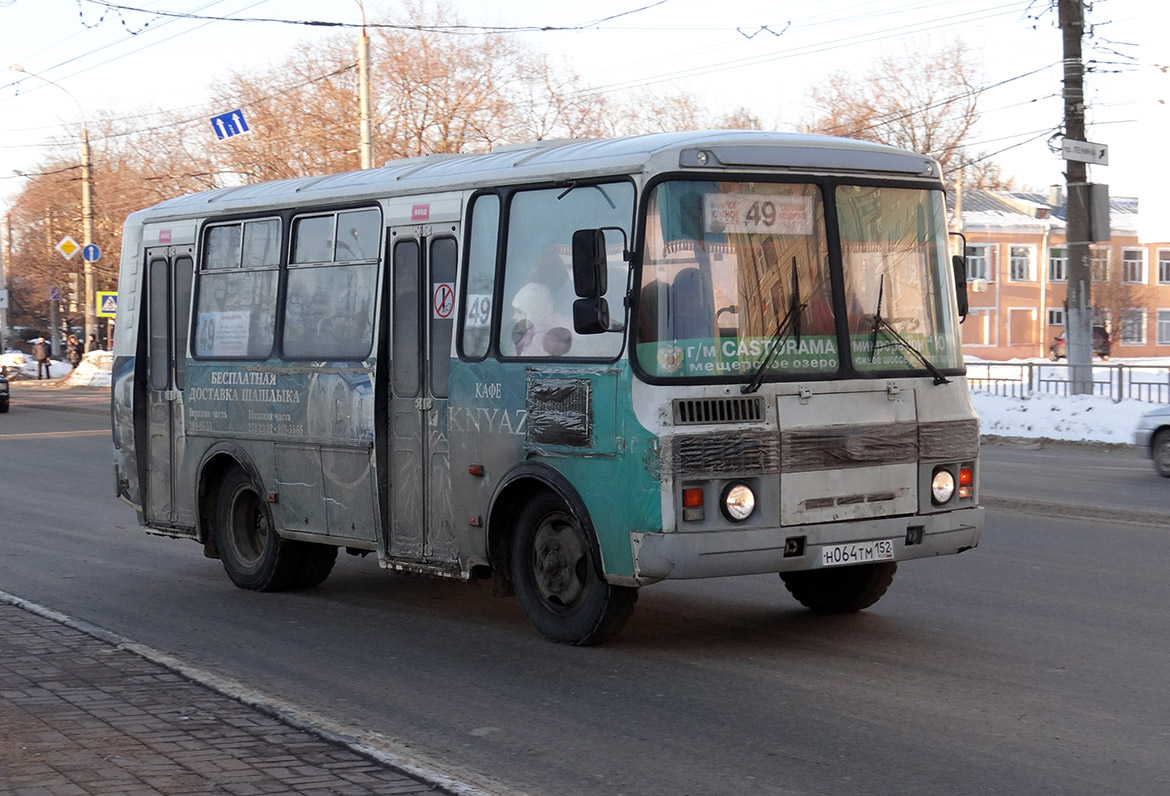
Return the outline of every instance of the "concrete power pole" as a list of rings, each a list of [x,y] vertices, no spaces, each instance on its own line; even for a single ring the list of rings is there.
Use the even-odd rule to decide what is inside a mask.
[[[1068,361],[1070,365],[1070,387],[1073,394],[1090,394],[1092,390],[1092,310],[1087,167],[1084,162],[1066,159],[1066,243],[1068,260],[1066,333]],[[1063,37],[1063,93],[1065,112],[1064,133],[1066,138],[1085,142],[1085,103],[1082,40],[1084,28],[1084,0],[1059,0],[1058,19]]]
[[[7,350],[7,346],[11,341],[11,336],[8,329],[7,288],[7,276],[11,260],[10,216],[6,213],[0,220],[0,291],[4,292],[5,301],[0,304],[0,354]]]
[[[372,144],[371,121],[369,58],[369,48],[370,42],[366,29],[366,22],[363,2],[359,0],[358,4],[362,12],[362,21],[363,25],[358,45],[360,134],[360,154],[361,170],[372,169]]]

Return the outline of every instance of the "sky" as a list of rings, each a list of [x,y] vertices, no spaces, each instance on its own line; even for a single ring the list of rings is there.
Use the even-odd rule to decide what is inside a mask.
[[[979,59],[982,77],[981,120],[969,143],[973,151],[993,154],[1020,186],[1040,189],[1062,180],[1063,161],[1049,151],[1047,140],[1064,117],[1060,91],[1061,36],[1050,0],[820,0],[810,3],[745,0],[594,0],[587,5],[571,0],[447,0],[465,24],[526,28],[580,28],[509,33],[581,75],[587,85],[599,91],[690,92],[715,111],[746,107],[772,129],[797,132],[811,117],[807,96],[818,79],[837,71],[864,72],[879,58],[918,49],[933,51],[962,39]],[[13,171],[34,171],[49,139],[78,145],[78,118],[110,113],[152,123],[148,111],[201,110],[210,86],[236,71],[260,70],[283,60],[295,43],[358,35],[356,29],[260,22],[177,19],[109,8],[107,4],[217,16],[360,23],[363,10],[371,23],[402,12],[401,0],[7,0],[0,1],[0,208],[9,203],[24,182]],[[1092,166],[1090,179],[1110,184],[1113,195],[1152,194],[1151,159],[1166,170],[1159,137],[1142,134],[1136,120],[1170,107],[1170,77],[1155,66],[1170,63],[1170,46],[1158,40],[1170,26],[1170,4],[1161,0],[1095,0],[1089,19],[1095,25],[1084,56],[1094,62],[1089,79],[1088,139],[1110,146],[1110,166]],[[58,88],[7,68],[11,63],[54,82]]]

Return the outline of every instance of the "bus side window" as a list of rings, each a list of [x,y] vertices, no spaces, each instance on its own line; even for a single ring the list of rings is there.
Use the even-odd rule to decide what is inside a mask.
[[[278,218],[210,226],[204,234],[203,249],[199,267],[196,304],[195,336],[191,351],[196,358],[264,358],[271,352],[274,335],[276,298],[278,279],[280,224]]]
[[[430,293],[434,307],[430,313],[430,330],[429,341],[431,394],[436,397],[446,397],[448,393],[448,384],[451,361],[451,344],[454,318],[452,314],[440,315],[446,287],[454,284],[457,270],[457,245],[454,238],[442,237],[431,241],[430,270]]]
[[[461,355],[474,359],[483,359],[489,349],[498,242],[500,201],[496,194],[484,194],[475,198],[471,208],[462,304],[459,347]]]

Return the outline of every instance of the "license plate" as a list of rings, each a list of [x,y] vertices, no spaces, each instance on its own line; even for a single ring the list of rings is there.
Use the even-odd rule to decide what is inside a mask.
[[[826,546],[822,548],[822,566],[825,567],[891,560],[895,558],[893,540],[874,540],[874,541]]]

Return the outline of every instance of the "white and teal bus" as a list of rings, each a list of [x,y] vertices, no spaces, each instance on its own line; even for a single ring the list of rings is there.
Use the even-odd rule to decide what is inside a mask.
[[[984,515],[978,504],[978,424],[965,381],[959,326],[967,298],[961,258],[951,257],[939,169],[930,158],[885,146],[816,136],[722,131],[535,143],[468,155],[432,155],[357,172],[226,188],[169,200],[131,215],[125,224],[112,398],[116,488],[152,533],[195,539],[243,589],[311,588],[328,577],[339,551],[375,555],[382,567],[464,580],[491,577],[496,594],[515,594],[532,626],[550,639],[575,645],[601,642],[625,625],[641,587],[665,580],[776,572],[797,601],[817,612],[866,609],[886,592],[899,562],[969,550],[978,543]]]

